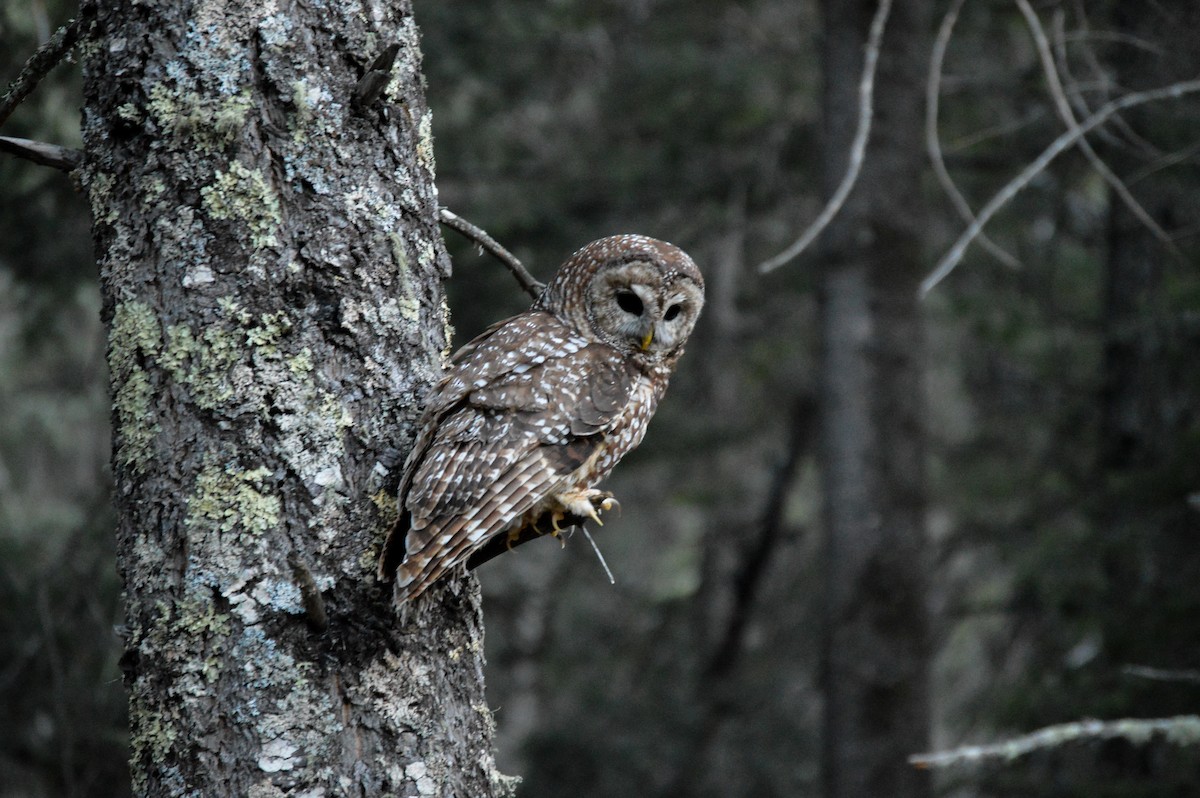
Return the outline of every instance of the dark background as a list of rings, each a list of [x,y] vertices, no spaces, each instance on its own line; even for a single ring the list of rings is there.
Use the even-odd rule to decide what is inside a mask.
[[[813,449],[794,433],[811,429],[818,334],[813,289],[820,247],[767,277],[753,268],[791,242],[820,209],[821,21],[817,4],[792,1],[631,0],[419,2],[441,201],[506,244],[543,280],[579,244],[615,232],[644,232],[683,245],[708,274],[710,305],[645,443],[610,480],[624,511],[594,534],[617,578],[612,587],[585,541],[538,541],[483,567],[491,704],[498,717],[501,769],[526,777],[521,796],[680,794],[742,796],[819,795],[821,686],[817,672],[821,617],[821,491]],[[1055,161],[987,227],[1020,266],[1006,267],[977,247],[925,301],[929,576],[936,631],[931,664],[935,748],[987,741],[1074,719],[1195,715],[1200,697],[1200,101],[1193,96],[1127,111],[1088,140],[1172,240],[1168,247],[1135,218],[1077,150]],[[119,589],[113,565],[107,467],[109,407],[87,207],[66,175],[0,156],[0,718],[0,796],[127,795],[124,705],[118,662]],[[1011,2],[967,3],[949,44],[941,91],[940,139],[950,173],[976,209],[1062,132],[1028,29]],[[1200,76],[1200,13],[1193,0],[1146,3],[1080,1],[1034,5],[1051,35],[1061,29],[1060,69],[1070,95],[1094,110],[1113,97]],[[1199,749],[1155,741],[1078,743],[1018,760],[940,773],[942,795],[1184,796],[1200,794]],[[500,265],[448,230],[455,269],[449,288],[458,342],[529,303]],[[79,147],[78,68],[61,65],[1,132]],[[74,12],[69,2],[0,2],[0,78],[11,81],[30,52]],[[736,592],[773,490],[783,499],[782,530],[768,548],[752,604],[740,608]],[[922,190],[933,219],[922,247],[931,268],[963,226],[929,168]]]

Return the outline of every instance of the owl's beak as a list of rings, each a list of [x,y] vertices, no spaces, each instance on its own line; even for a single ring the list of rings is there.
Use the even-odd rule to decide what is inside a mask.
[[[654,332],[653,327],[651,327],[641,341],[641,347],[643,351],[647,351],[652,341]]]

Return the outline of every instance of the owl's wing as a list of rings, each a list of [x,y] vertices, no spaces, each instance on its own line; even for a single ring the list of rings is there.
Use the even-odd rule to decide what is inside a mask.
[[[380,565],[380,575],[386,578],[399,568],[398,594],[416,595],[446,570],[467,558],[475,548],[519,521],[602,445],[602,435],[629,402],[635,378],[633,368],[612,348],[583,339],[546,313],[527,313],[499,324],[456,354],[451,370],[435,389],[401,487],[402,516],[386,542]]]

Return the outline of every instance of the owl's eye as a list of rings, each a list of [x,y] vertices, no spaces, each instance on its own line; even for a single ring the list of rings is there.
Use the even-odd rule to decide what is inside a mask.
[[[619,307],[626,312],[639,317],[644,311],[644,307],[642,301],[635,293],[627,291],[621,291],[616,293],[616,300]]]
[[[667,321],[670,321],[677,317],[681,311],[681,305],[677,304],[670,305],[662,317]]]

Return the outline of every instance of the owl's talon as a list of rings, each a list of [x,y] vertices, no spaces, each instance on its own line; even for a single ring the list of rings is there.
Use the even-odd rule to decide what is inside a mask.
[[[510,551],[519,540],[521,535],[521,527],[516,527],[508,532],[506,536],[506,549]],[[536,525],[534,527],[536,531]]]
[[[611,493],[607,493],[599,503],[599,509],[606,512],[615,509],[620,513],[621,506],[619,501],[613,497]]]

